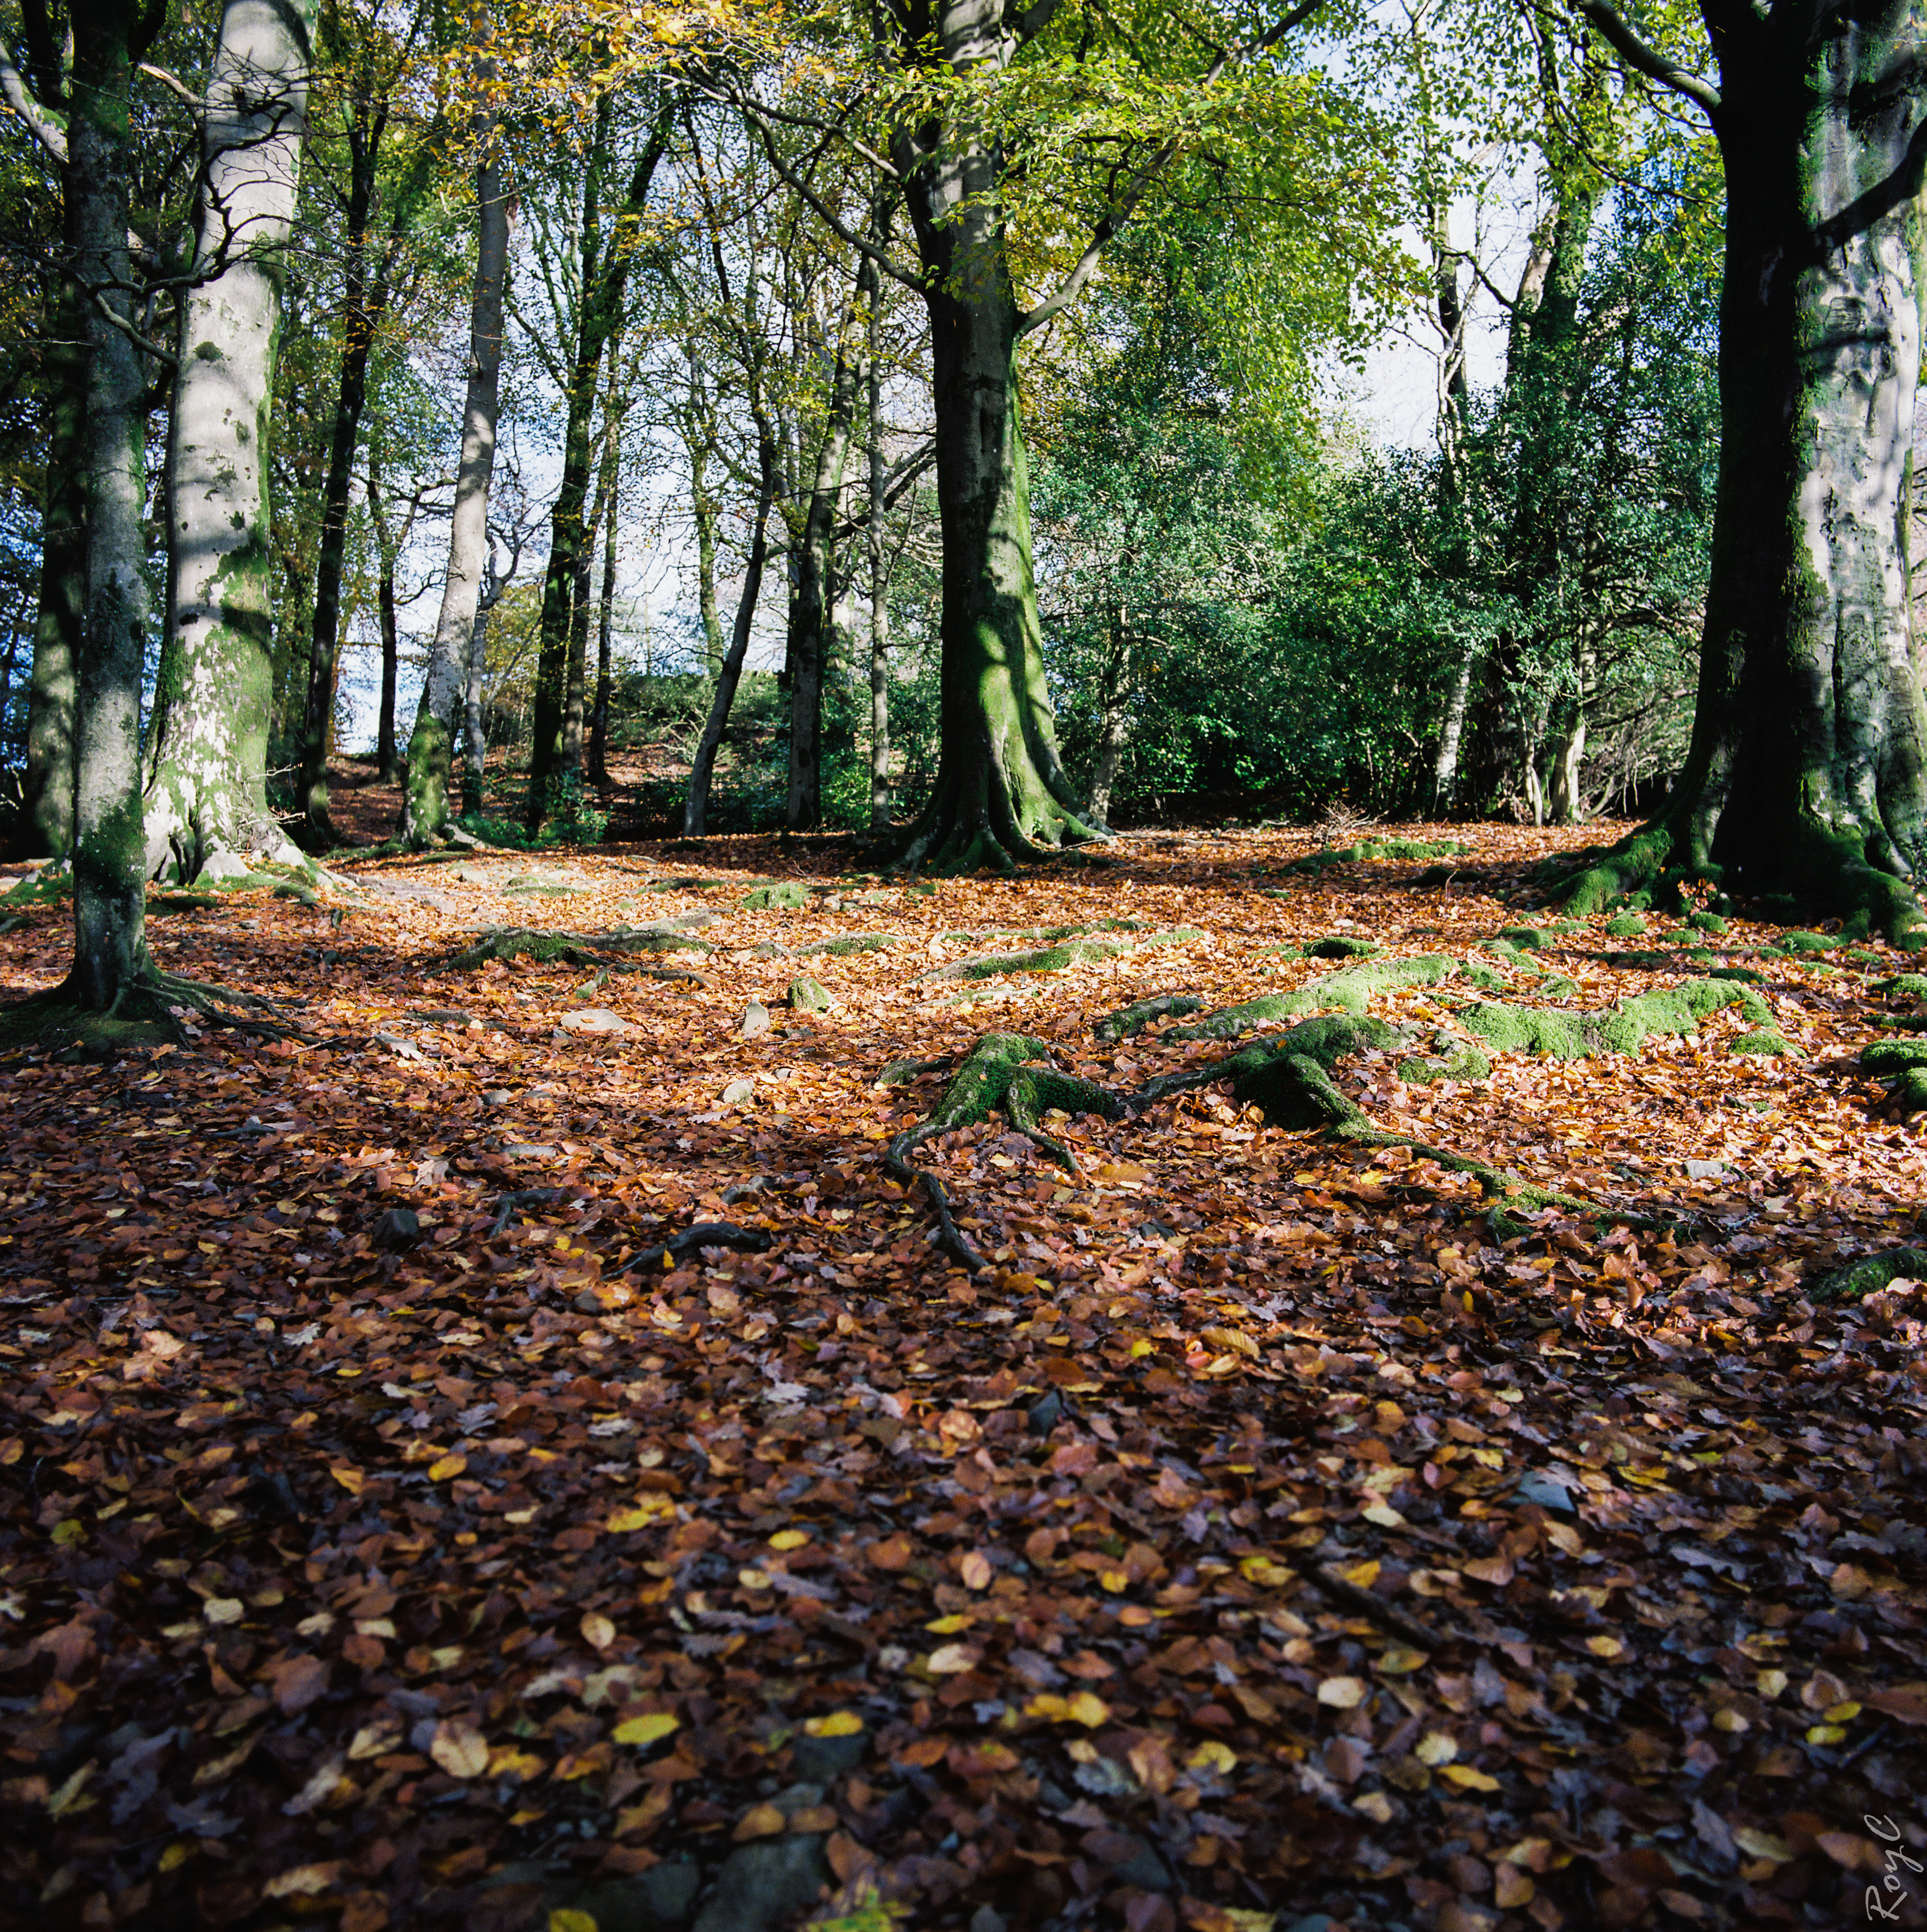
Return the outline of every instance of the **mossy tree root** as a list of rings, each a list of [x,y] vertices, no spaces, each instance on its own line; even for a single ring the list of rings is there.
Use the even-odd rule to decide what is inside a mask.
[[[592,934],[512,928],[493,929],[442,962],[443,970],[470,970],[494,961],[507,964],[525,956],[540,963],[557,962],[707,985],[703,976],[687,968],[654,963],[626,956],[637,952],[695,950],[706,954],[714,950],[706,943],[678,933],[657,931]]]
[[[998,1110],[1044,1154],[1073,1174],[1076,1162],[1068,1148],[1043,1131],[1040,1117],[1053,1108],[1067,1113],[1095,1112],[1112,1120],[1124,1118],[1125,1102],[1096,1084],[1036,1063],[1045,1060],[1051,1050],[1043,1040],[1008,1034],[991,1034],[984,1036],[959,1066],[929,1118],[892,1140],[884,1156],[887,1170],[908,1186],[923,1182],[937,1215],[940,1246],[974,1272],[990,1265],[958,1228],[942,1183],[936,1175],[912,1166],[909,1156],[926,1141],[964,1127],[986,1123]]]
[[[1883,1290],[1897,1280],[1927,1280],[1927,1250],[1907,1246],[1868,1256],[1844,1268],[1832,1272],[1805,1287],[1806,1298],[1818,1304],[1860,1300]]]
[[[262,995],[207,984],[161,971],[151,966],[124,985],[109,1008],[96,1011],[76,999],[72,980],[0,1010],[0,1048],[44,1046],[77,1048],[82,1054],[103,1058],[160,1041],[185,1044],[189,1038],[176,1010],[185,1009],[210,1024],[269,1040],[297,1038],[300,1031],[276,1006]]]
[[[1093,1032],[1099,1040],[1115,1044],[1136,1034],[1155,1019],[1187,1016],[1201,1011],[1205,1003],[1199,998],[1187,994],[1166,994],[1147,998],[1100,1018],[1094,1024]]]

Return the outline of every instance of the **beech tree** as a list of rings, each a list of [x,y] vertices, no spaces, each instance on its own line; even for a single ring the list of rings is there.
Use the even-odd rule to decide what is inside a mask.
[[[1099,836],[1061,760],[1040,645],[1028,506],[1028,466],[1022,424],[1019,344],[1075,303],[1115,235],[1193,155],[1208,151],[1211,164],[1185,185],[1208,195],[1226,173],[1241,178],[1253,208],[1281,211],[1290,184],[1289,226],[1316,219],[1323,247],[1315,262],[1292,265],[1309,281],[1322,271],[1338,284],[1364,256],[1347,212],[1368,200],[1373,166],[1362,147],[1338,160],[1335,135],[1347,119],[1328,83],[1288,62],[1284,46],[1322,8],[1310,0],[1266,21],[1154,4],[1130,16],[1054,0],[893,0],[873,44],[845,44],[846,64],[827,62],[776,98],[713,81],[761,132],[770,160],[840,238],[923,299],[929,314],[943,563],[941,745],[935,794],[894,848],[898,863],[944,872],[1011,865]],[[902,197],[915,250],[908,262],[860,232],[784,151],[796,130],[873,168]],[[1034,301],[1019,296],[1019,271],[1054,287]]]
[[[216,854],[224,869],[240,871],[251,854],[300,862],[266,798],[266,751],[272,676],[268,462],[284,250],[294,212],[311,71],[316,0],[227,0],[202,116],[201,192],[194,259],[197,278],[187,292],[172,416],[168,504],[169,604],[147,752],[146,870],[155,872],[172,851],[183,880],[196,878]]]
[[[1580,911],[1655,882],[1709,878],[1752,895],[1790,894],[1884,929],[1900,944],[1927,946],[1927,922],[1915,886],[1927,857],[1927,717],[1914,652],[1905,536],[1920,344],[1923,182],[1927,180],[1927,0],[1871,0],[1854,6],[1763,0],[1749,8],[1700,0],[1696,32],[1681,10],[1638,22],[1599,0],[1578,9],[1627,68],[1703,114],[1723,156],[1727,203],[1718,360],[1723,434],[1694,733],[1686,762],[1654,820],[1578,877],[1569,898]]]

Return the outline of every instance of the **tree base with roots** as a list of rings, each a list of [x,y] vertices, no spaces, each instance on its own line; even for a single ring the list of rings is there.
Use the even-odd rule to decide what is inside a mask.
[[[72,974],[60,985],[0,1009],[0,1055],[38,1051],[59,1057],[108,1061],[160,1045],[185,1045],[191,1038],[185,1028],[192,1019],[271,1039],[290,1037],[294,1030],[266,998],[163,973],[149,964],[124,982],[114,998],[104,1007],[89,1004]]]

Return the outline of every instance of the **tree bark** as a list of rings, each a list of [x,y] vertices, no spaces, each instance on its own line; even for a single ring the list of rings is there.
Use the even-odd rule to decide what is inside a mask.
[[[888,658],[887,575],[883,529],[886,482],[882,422],[882,281],[875,262],[866,256],[863,264],[868,296],[866,358],[869,503],[866,535],[869,604],[869,663],[871,716],[869,824],[873,832],[887,832],[892,822]],[[887,204],[879,196],[873,236],[880,247],[887,239]]]
[[[64,284],[53,304],[53,333],[61,346],[49,355],[50,392],[46,414],[46,484],[43,496],[38,608],[34,630],[23,806],[16,842],[20,856],[65,859],[73,844],[75,779],[74,741],[77,659],[85,604],[86,560],[86,479],[83,453],[87,391],[87,357],[77,346],[88,325],[84,301],[72,285]],[[75,243],[70,194],[67,241],[71,251]]]
[[[1787,893],[1880,925],[1902,944],[1927,946],[1927,923],[1914,888],[1927,856],[1927,714],[1913,650],[1904,536],[1919,356],[1923,172],[1927,172],[1927,7],[1914,0],[1826,12],[1808,34],[1782,0],[1767,17],[1721,13],[1720,98],[1709,114],[1722,151],[1728,201],[1718,358],[1723,432],[1697,704],[1688,760],[1659,818],[1574,884],[1573,902],[1587,908],[1671,866],[1748,893]]]
[[[1098,825],[1108,827],[1112,791],[1127,736],[1130,683],[1130,649],[1127,614],[1121,602],[1113,608],[1111,642],[1104,679],[1100,739],[1089,792],[1088,816]]]
[[[129,92],[137,11],[134,0],[99,0],[76,14],[67,193],[72,205],[75,276],[92,298],[86,306],[86,404],[81,451],[86,504],[86,579],[78,660],[74,830],[75,956],[66,992],[86,1012],[112,1012],[147,969],[140,739],[143,654],[152,612],[145,574],[146,388],[141,356],[122,327],[134,321],[134,278],[127,239],[131,206]]]
[[[800,533],[794,548],[786,652],[790,670],[790,748],[785,825],[792,832],[815,829],[821,822],[821,747],[822,696],[831,639],[830,596],[836,522],[854,430],[858,372],[848,346],[856,302],[861,292],[860,273],[858,290],[838,317],[836,346],[827,417]]]
[[[377,782],[393,783],[400,775],[395,726],[398,675],[398,623],[395,576],[396,547],[388,526],[380,482],[380,452],[378,439],[371,448],[367,494],[378,553],[377,602],[382,655],[382,679],[377,727]]]
[[[217,848],[299,860],[269,808],[266,793],[266,748],[272,686],[270,526],[266,463],[280,330],[282,253],[293,220],[305,120],[316,0],[227,0],[208,93],[203,134],[203,184],[194,260],[208,279],[187,292],[171,433],[170,606],[157,681],[146,785],[146,865],[154,871],[173,846],[188,876]]]
[[[399,834],[412,847],[423,848],[445,832],[449,822],[449,790],[457,706],[463,695],[464,670],[476,650],[482,581],[488,561],[488,516],[497,434],[509,226],[509,196],[490,86],[495,76],[495,62],[485,56],[475,63],[478,98],[471,124],[477,148],[477,256],[472,298],[471,341],[460,458],[444,590],[410,747]],[[476,810],[480,808],[481,760],[478,748],[470,753]],[[476,738],[479,738],[479,691],[474,694]]]

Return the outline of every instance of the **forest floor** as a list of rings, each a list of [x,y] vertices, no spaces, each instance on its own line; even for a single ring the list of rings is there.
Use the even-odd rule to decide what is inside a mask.
[[[0,1071],[0,1920],[14,1925],[764,1932],[793,1922],[1253,1932],[1927,1923],[1927,1595],[1922,1288],[1817,1306],[1808,1292],[1830,1268],[1911,1238],[1927,1161],[1858,1055],[1907,1008],[1901,956],[1735,920],[1724,933],[1574,926],[1523,942],[1524,867],[1577,833],[1418,826],[1466,854],[1288,869],[1318,842],[1301,831],[1133,835],[1092,861],[1005,881],[852,879],[848,843],[777,839],[357,862],[320,898],[155,894],[149,934],[163,967],[272,995],[296,1029],[272,1040],[212,1029],[113,1066],[32,1058]],[[1482,975],[1568,1012],[1724,970],[1763,1000],[1786,1052],[1731,1053],[1749,1022],[1730,1008],[1618,1056],[1498,1054],[1490,1078],[1408,1086],[1391,1052],[1355,1056],[1333,1076],[1378,1122],[1601,1205],[1494,1218],[1475,1179],[1403,1150],[1278,1130],[1208,1088],[1125,1119],[1058,1121],[1074,1174],[995,1120],[920,1148],[990,1267],[972,1277],[932,1244],[929,1202],[885,1172],[885,1144],[937,1104],[944,1072],[880,1088],[887,1063],[960,1055],[993,1028],[1040,1037],[1065,1066],[1122,1088],[1208,1050],[1154,1030],[1106,1046],[1093,1022],[1151,993],[1191,993],[1209,1010],[1321,982],[1332,965],[1284,946],[1369,935],[1392,962],[1445,953],[1473,976],[1377,992],[1373,1014],[1430,1025],[1466,1010]],[[532,956],[463,970],[449,959],[486,928],[612,928],[680,916],[707,946],[650,956],[700,976],[665,980]],[[57,979],[70,946],[65,904],[16,896],[0,956],[8,998]],[[1061,970],[970,973],[959,963],[1039,926],[1096,934]],[[692,1221],[764,1232],[765,1252],[707,1250],[623,1272]],[[805,975],[833,1000],[824,1012],[783,1003]]]

